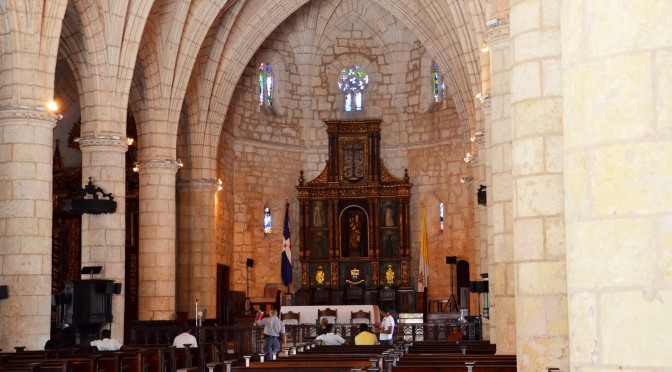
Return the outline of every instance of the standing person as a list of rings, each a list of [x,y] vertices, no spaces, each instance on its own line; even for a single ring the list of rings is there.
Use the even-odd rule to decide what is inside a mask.
[[[364,323],[359,323],[359,335],[355,336],[354,341],[355,345],[378,345],[378,340],[375,334],[370,332],[369,329],[368,324]]]
[[[263,345],[263,350],[267,353],[267,357],[270,359],[275,352],[280,351],[281,347],[281,343],[285,343],[285,330],[284,325],[277,316],[277,309],[271,309],[269,313],[269,317],[264,318],[255,321],[255,325],[262,326],[264,327],[263,334],[264,334]]]
[[[184,344],[190,344],[192,348],[198,347],[196,338],[193,334],[193,328],[188,325],[190,324],[185,323],[182,328],[182,333],[176,336],[174,340],[173,345],[177,348],[184,348]]]
[[[381,322],[381,326],[377,329],[376,328],[376,333],[379,333],[380,343],[382,345],[393,345],[393,337],[395,322],[388,309],[384,308],[380,308],[380,314],[384,316]]]
[[[116,351],[121,349],[122,345],[119,341],[111,338],[111,332],[108,328],[101,331],[101,337],[99,340],[95,340],[90,342],[90,346],[95,347],[100,351]]]

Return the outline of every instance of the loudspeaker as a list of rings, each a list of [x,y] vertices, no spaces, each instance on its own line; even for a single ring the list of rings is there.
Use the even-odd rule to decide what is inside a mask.
[[[456,264],[457,261],[456,256],[446,256],[446,264]]]
[[[1,285],[0,288],[0,299],[7,299],[8,297],[8,286],[6,285]]]
[[[113,293],[119,295],[117,294],[121,294],[122,288],[122,283],[114,283],[113,289]]]
[[[254,260],[250,258],[248,258],[246,262],[246,266],[252,268],[254,264]]]

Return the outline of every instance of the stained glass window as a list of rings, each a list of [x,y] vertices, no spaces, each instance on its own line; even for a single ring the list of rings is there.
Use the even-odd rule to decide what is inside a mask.
[[[261,106],[272,107],[273,99],[273,72],[270,64],[266,62],[262,62],[259,68],[259,102]]]
[[[439,230],[442,231],[444,230],[444,204],[442,203],[440,203],[439,208]]]
[[[266,207],[265,209],[264,207],[264,233],[269,235],[272,231],[271,216],[270,208]]]
[[[338,88],[345,94],[344,99],[344,107],[346,112],[355,111],[362,111],[363,106],[362,97],[362,92],[368,84],[369,80],[368,74],[357,65],[354,65],[347,67],[342,70],[338,80]]]
[[[437,63],[433,63],[433,70],[432,74],[433,86],[433,96],[434,102],[440,102],[443,98],[445,94],[445,85],[443,76],[440,74]]]

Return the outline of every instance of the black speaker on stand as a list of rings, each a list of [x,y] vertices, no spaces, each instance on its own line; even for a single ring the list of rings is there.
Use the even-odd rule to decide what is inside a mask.
[[[446,256],[446,264],[450,264],[450,276],[451,290],[451,294],[448,301],[448,312],[459,312],[459,310],[456,299],[454,293],[454,276],[453,265],[456,265],[457,261],[457,256]]]
[[[250,258],[247,258],[246,263],[246,296],[244,304],[244,313],[249,315],[252,311],[252,307],[251,300],[249,296],[249,278],[250,270],[253,266],[254,264],[254,260]]]

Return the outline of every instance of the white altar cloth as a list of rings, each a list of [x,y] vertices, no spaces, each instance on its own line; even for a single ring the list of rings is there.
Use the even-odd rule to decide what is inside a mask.
[[[347,324],[351,323],[351,313],[361,310],[366,312],[370,312],[370,324],[379,324],[380,320],[379,309],[377,305],[321,305],[317,306],[281,306],[280,314],[289,312],[289,311],[300,314],[300,324],[317,324],[318,309],[323,310],[328,308],[337,310],[336,324]]]

